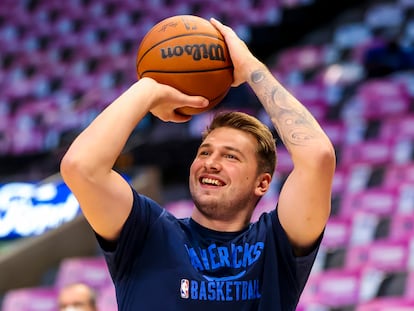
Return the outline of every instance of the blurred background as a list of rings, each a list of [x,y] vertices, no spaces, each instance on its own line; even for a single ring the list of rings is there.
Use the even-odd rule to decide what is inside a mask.
[[[194,14],[205,18],[214,17],[231,26],[284,85],[315,115],[334,143],[338,161],[334,184],[331,215],[317,260],[298,307],[301,311],[351,311],[414,310],[414,149],[414,0],[337,0],[334,5],[330,0],[29,0],[1,0],[0,8],[0,309],[4,311],[41,311],[56,310],[56,293],[63,285],[77,281],[88,283],[97,290],[100,310],[116,310],[113,286],[93,233],[80,212],[78,204],[58,174],[60,160],[72,140],[104,108],[136,80],[135,57],[141,39],[154,24],[167,17],[180,14]],[[192,206],[187,187],[188,169],[200,139],[200,132],[217,109],[233,109],[249,112],[269,124],[267,117],[253,93],[245,86],[232,89],[215,110],[195,116],[186,124],[164,123],[148,115],[135,130],[115,166],[140,192],[150,196],[178,216],[188,216]],[[272,188],[254,212],[255,219],[263,212],[274,208],[278,193],[292,165],[284,147],[278,142],[279,161]]]

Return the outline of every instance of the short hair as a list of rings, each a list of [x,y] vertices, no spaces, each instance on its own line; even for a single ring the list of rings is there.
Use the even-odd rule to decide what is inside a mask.
[[[95,310],[97,306],[97,293],[95,289],[87,284],[80,282],[74,282],[76,283],[65,284],[67,285],[63,286],[60,290],[61,293],[66,290],[75,288],[80,287],[86,289],[89,295],[88,302]]]
[[[258,173],[269,173],[272,177],[275,170],[277,160],[275,139],[269,128],[258,119],[246,113],[237,111],[224,111],[216,114],[210,124],[202,134],[202,140],[204,141],[209,134],[215,129],[223,127],[227,127],[243,131],[252,135],[257,140],[257,148],[256,152],[258,163]]]

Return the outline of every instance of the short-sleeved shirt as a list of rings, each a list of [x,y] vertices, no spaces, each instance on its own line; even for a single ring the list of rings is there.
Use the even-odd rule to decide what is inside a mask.
[[[251,224],[240,232],[219,232],[203,227],[190,218],[178,219],[151,199],[134,191],[133,207],[115,246],[111,246],[98,236],[98,240],[101,246],[116,289],[119,311],[141,310],[201,310],[279,310],[295,310],[298,300],[308,278],[320,243],[319,239],[310,255],[301,257],[296,257],[278,218],[276,210],[262,214],[258,221]]]

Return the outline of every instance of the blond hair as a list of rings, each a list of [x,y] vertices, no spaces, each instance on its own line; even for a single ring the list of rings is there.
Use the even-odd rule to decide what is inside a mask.
[[[253,136],[257,142],[257,150],[256,150],[258,166],[258,173],[269,173],[272,177],[275,170],[277,158],[276,155],[276,147],[275,140],[269,128],[256,118],[244,112],[232,111],[225,111],[216,114],[210,124],[202,134],[202,141],[215,129],[223,127],[227,127],[243,131]]]

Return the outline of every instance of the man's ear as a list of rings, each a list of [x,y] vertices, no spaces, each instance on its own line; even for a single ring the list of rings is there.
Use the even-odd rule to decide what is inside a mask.
[[[257,186],[255,190],[256,195],[261,196],[262,196],[266,193],[269,188],[272,178],[270,174],[268,173],[262,173],[258,178],[258,182]]]

